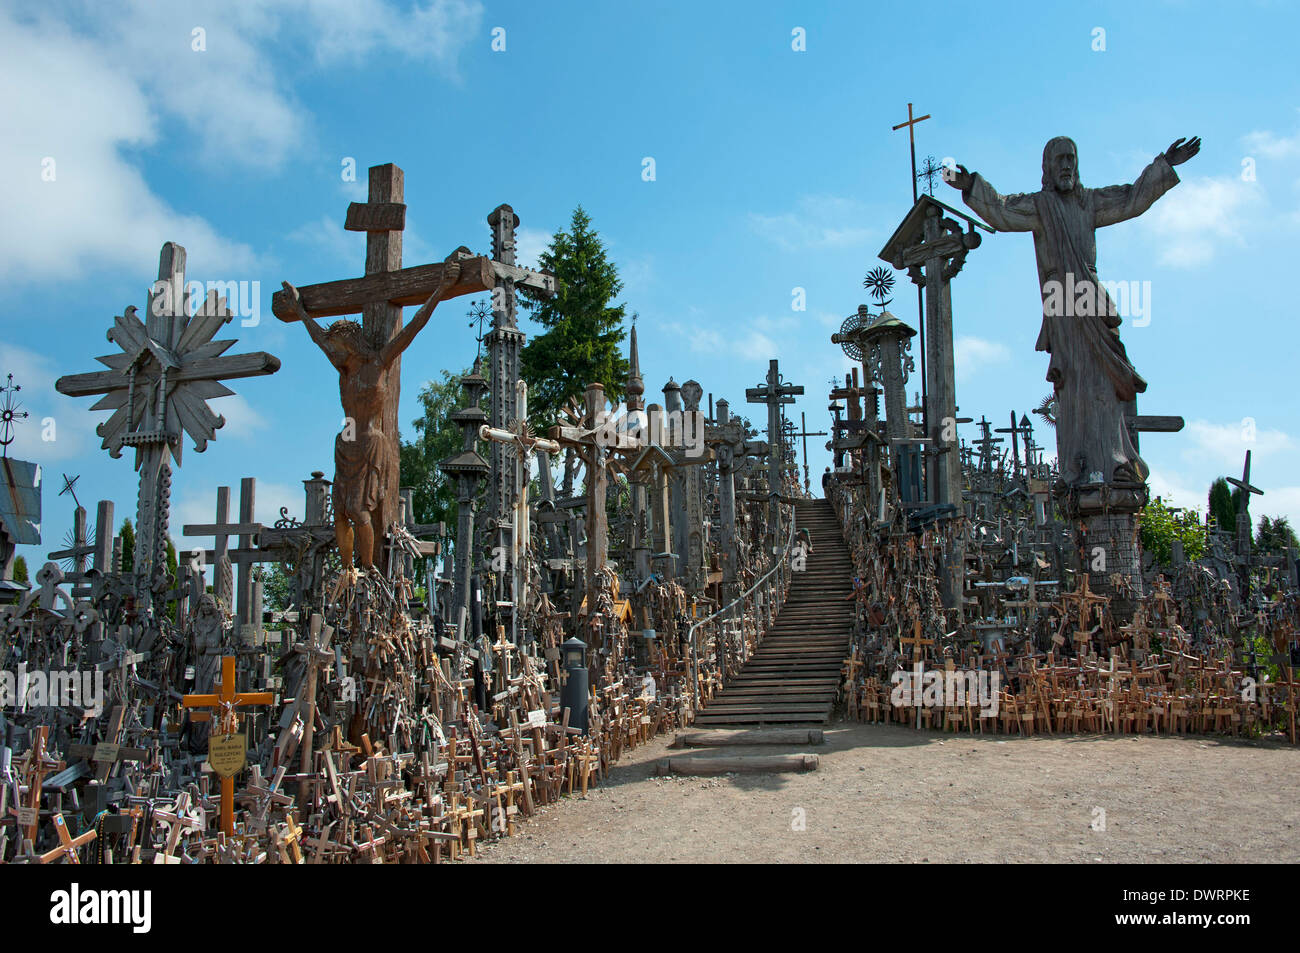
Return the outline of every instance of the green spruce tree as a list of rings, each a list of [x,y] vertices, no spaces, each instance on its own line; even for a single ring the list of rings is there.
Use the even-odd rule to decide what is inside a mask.
[[[134,564],[133,557],[134,553],[135,535],[133,525],[130,519],[124,519],[119,532],[122,544],[121,549],[121,571],[128,574],[133,570]]]
[[[623,397],[629,366],[620,346],[626,335],[622,325],[627,312],[624,303],[614,303],[624,286],[586,212],[578,205],[573,214],[569,230],[555,233],[549,246],[539,257],[539,267],[556,275],[559,287],[556,296],[548,298],[524,288],[518,293],[535,321],[547,330],[527,343],[521,354],[521,371],[529,389],[529,414],[534,427],[542,432],[557,422],[561,411],[571,399],[582,400],[587,384],[601,383],[607,399],[617,406]],[[575,469],[574,449],[568,448],[565,455],[563,490],[570,493]]]
[[[1235,531],[1236,521],[1236,501],[1233,491],[1225,478],[1221,477],[1213,482],[1209,492],[1208,505],[1209,511],[1219,529],[1230,533]]]

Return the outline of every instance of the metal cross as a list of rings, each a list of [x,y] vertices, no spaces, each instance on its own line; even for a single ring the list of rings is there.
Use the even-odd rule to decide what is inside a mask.
[[[933,197],[934,185],[934,180],[935,176],[941,175],[944,167],[936,162],[935,158],[931,155],[926,157],[924,166],[916,172],[917,179],[925,178],[926,182],[926,188],[927,194]]]
[[[908,120],[892,127],[894,131],[906,127],[908,128],[911,159],[913,202],[919,199],[917,188],[917,173],[915,155],[914,128],[915,124],[930,118],[930,114],[913,118],[913,104],[908,102]]]
[[[58,496],[61,496],[67,493],[71,495],[76,506],[80,508],[80,504],[74,489],[76,483],[80,477],[79,475],[69,478],[65,472],[63,475],[64,487],[59,491]]]
[[[7,385],[0,389],[0,393],[4,394],[3,403],[0,403],[0,456],[7,456],[7,447],[14,441],[14,421],[29,417],[29,412],[19,410],[19,405],[12,395],[21,390],[21,385],[13,385],[13,376],[10,372],[7,377]]]

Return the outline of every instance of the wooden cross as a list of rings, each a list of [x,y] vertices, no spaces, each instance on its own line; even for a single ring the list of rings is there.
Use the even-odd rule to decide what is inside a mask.
[[[209,741],[217,734],[230,735],[237,731],[238,721],[242,714],[237,709],[244,706],[269,705],[274,702],[274,694],[267,692],[240,693],[235,690],[236,674],[235,670],[236,656],[223,656],[222,675],[213,694],[185,695],[181,704],[186,708],[209,708],[209,711],[191,713],[192,721],[217,721],[215,732],[210,731]],[[234,803],[234,776],[221,778],[221,829],[228,837],[234,834],[233,807]]]
[[[807,451],[807,438],[810,436],[817,436],[828,435],[828,432],[821,431],[815,432],[808,432],[806,429],[806,413],[801,412],[801,423],[800,430],[791,434],[792,438],[802,438],[804,481],[805,492],[810,492],[810,478]]]
[[[598,645],[600,628],[599,613],[595,612],[595,593],[607,560],[608,520],[606,510],[607,467],[610,448],[605,448],[597,438],[597,418],[607,409],[603,385],[591,382],[585,389],[585,412],[580,426],[559,425],[552,427],[549,433],[551,440],[576,449],[587,473],[586,514],[586,590],[592,611],[588,613],[589,630],[586,637],[589,645]]]
[[[68,863],[80,864],[78,853],[80,847],[94,840],[97,833],[93,828],[73,839],[68,831],[62,814],[54,814],[53,822],[60,841],[60,846],[39,857],[40,864],[47,864],[63,856]]]
[[[191,795],[187,792],[180,792],[169,810],[153,810],[152,819],[168,826],[168,834],[161,854],[155,854],[155,863],[165,863],[179,862],[174,856],[174,852],[185,832],[202,829],[203,824],[190,813]]]
[[[558,442],[536,436],[528,423],[527,404],[527,383],[522,379],[516,382],[517,417],[506,429],[494,428],[486,424],[479,427],[479,439],[508,445],[514,448],[515,505],[511,526],[511,593],[510,597],[512,638],[517,641],[519,623],[530,577],[528,566],[530,535],[528,492],[531,476],[531,457],[534,452],[559,453],[560,447]]]
[[[49,730],[48,726],[38,726],[34,731],[31,747],[20,765],[19,773],[25,777],[29,804],[25,807],[11,808],[10,813],[19,819],[19,827],[26,829],[19,840],[27,839],[33,842],[37,839],[42,788],[45,775],[62,770],[67,766],[64,762],[49,757],[46,753],[46,746]],[[28,823],[22,823],[23,814],[27,815]]]
[[[931,646],[935,644],[933,639],[926,639],[922,638],[922,624],[919,618],[914,620],[912,638],[900,637],[900,653],[902,645],[910,645],[913,647],[911,655],[913,660],[918,660],[919,651],[927,646]]]
[[[306,664],[302,690],[299,696],[299,705],[304,720],[300,768],[303,774],[310,774],[312,766],[312,752],[316,715],[316,702],[319,668],[335,662],[335,654],[329,647],[334,631],[332,626],[322,626],[322,618],[319,613],[313,613],[309,625],[309,638],[307,642],[295,645],[293,651],[303,656]],[[305,798],[307,788],[304,784],[299,796]]]
[[[403,170],[392,163],[369,168],[369,194],[367,203],[350,203],[344,225],[345,230],[366,232],[365,277],[305,286],[298,289],[301,306],[314,318],[362,313],[363,331],[373,340],[389,343],[403,329],[402,307],[425,303],[441,285],[443,262],[402,268],[402,250],[405,215]],[[555,292],[555,278],[484,257],[462,257],[460,278],[443,299],[478,293],[495,288],[499,280],[507,280],[551,294]],[[381,431],[397,441],[401,357],[397,357],[390,366]],[[385,529],[396,518],[399,484],[397,468],[392,469],[388,486],[381,488],[382,526],[376,528],[376,548]],[[298,313],[283,290],[272,296],[272,311],[282,322],[298,321]]]
[[[1251,451],[1247,449],[1243,469],[1243,474],[1240,480],[1229,477],[1225,480],[1242,492],[1238,506],[1236,531],[1237,537],[1237,554],[1241,564],[1239,576],[1241,591],[1240,595],[1243,603],[1249,598],[1250,582],[1250,564],[1251,560],[1249,502],[1250,494],[1263,495],[1264,491],[1250,484]]]
[[[255,563],[279,561],[281,553],[260,549],[256,543],[265,526],[255,520],[256,479],[251,477],[241,478],[238,521],[229,523],[231,487],[218,486],[215,522],[210,524],[185,524],[182,528],[182,536],[212,536],[215,544],[211,550],[193,549],[192,555],[201,556],[196,569],[201,572],[206,565],[214,566],[213,593],[226,609],[234,613],[237,625],[260,624],[261,619],[253,619],[253,585],[252,568]],[[237,548],[230,549],[229,536],[238,536]],[[234,566],[238,566],[236,582]]]
[[[283,828],[273,831],[273,838],[281,863],[290,864],[302,864],[303,860],[299,843],[303,835],[303,830],[296,822],[292,811],[288,814]]]
[[[774,551],[779,544],[779,503],[778,496],[781,488],[780,469],[783,457],[781,419],[781,405],[794,404],[796,396],[804,394],[804,386],[783,383],[777,359],[771,359],[765,382],[757,387],[746,389],[746,402],[766,404],[768,412],[767,436],[769,445],[768,464],[768,493],[770,501],[767,542],[769,552]]]
[[[279,359],[265,352],[231,355],[224,354],[236,341],[211,339],[233,316],[214,289],[191,316],[186,285],[184,247],[166,242],[160,255],[159,278],[151,291],[146,321],[140,320],[134,307],[127,307],[108,334],[122,352],[96,358],[110,370],[60,377],[55,386],[60,393],[70,396],[104,395],[91,409],[112,409],[114,414],[96,429],[111,457],[120,457],[123,447],[136,447],[141,489],[137,514],[134,574],[147,580],[152,576],[165,551],[169,495],[169,458],[181,463],[182,433],[188,433],[201,453],[226,421],[208,407],[207,400],[234,394],[221,380],[271,374],[280,368]]]
[[[87,558],[95,553],[97,547],[88,541],[87,511],[78,504],[74,512],[74,523],[71,546],[61,550],[48,553],[47,558],[51,560],[72,560],[73,565],[64,577],[64,581],[70,583],[84,582],[85,578]]]
[[[893,126],[893,132],[906,127],[909,133],[909,144],[911,160],[913,200],[915,204],[919,197],[917,187],[917,175],[915,154],[914,125],[931,117],[930,113],[919,117],[913,117],[913,104],[908,102],[908,120]]]
[[[311,851],[307,861],[308,864],[320,864],[332,854],[343,852],[347,849],[332,840],[329,835],[337,821],[331,821],[323,826],[319,835],[313,838],[306,838],[302,841]]]

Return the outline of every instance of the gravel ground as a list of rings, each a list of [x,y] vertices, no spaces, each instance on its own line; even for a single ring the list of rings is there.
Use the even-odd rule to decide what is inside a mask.
[[[690,755],[814,752],[821,756],[820,770],[805,774],[654,777],[654,761],[669,754],[670,735],[625,754],[602,788],[593,788],[586,798],[568,797],[521,824],[518,834],[482,849],[476,863],[941,862],[1187,863],[1192,862],[1300,862],[1300,750],[1278,742],[1197,737],[1091,736],[1013,738],[921,732],[896,726],[840,722],[827,727],[825,744],[817,747],[696,749]]]

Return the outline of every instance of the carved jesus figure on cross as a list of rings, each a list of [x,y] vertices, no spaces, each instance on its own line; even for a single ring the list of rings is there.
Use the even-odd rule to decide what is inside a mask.
[[[388,481],[386,476],[400,466],[396,436],[383,433],[383,413],[390,384],[389,369],[428,321],[439,301],[444,300],[460,278],[461,260],[469,251],[460,247],[444,263],[439,284],[413,318],[389,341],[371,341],[356,321],[341,318],[326,330],[321,328],[304,308],[297,289],[288,282],[282,282],[289,304],[313,340],[339,372],[340,399],[345,413],[344,427],[335,440],[336,469],[333,490],[335,534],[344,572],[351,570],[354,548],[361,567],[368,570],[373,566],[375,533],[384,534],[380,501]]]

